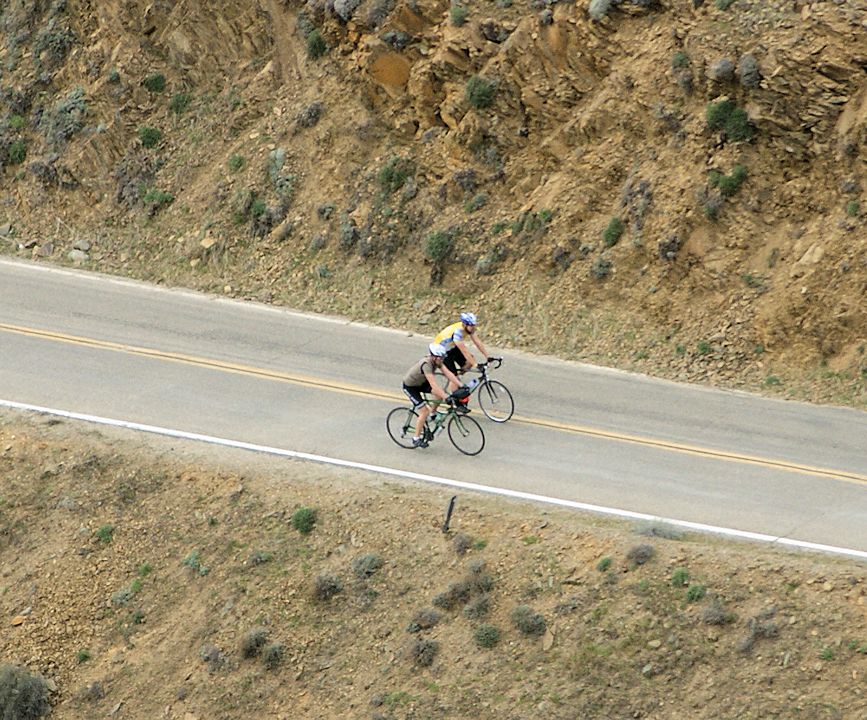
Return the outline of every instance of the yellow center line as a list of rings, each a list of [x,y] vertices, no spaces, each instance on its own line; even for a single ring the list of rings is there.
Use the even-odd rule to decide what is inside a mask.
[[[0,330],[18,334],[70,344],[96,348],[157,359],[193,365],[223,371],[275,380],[368,397],[372,396],[392,400],[401,400],[404,396],[340,382],[336,382],[299,374],[288,373],[223,361],[102,340],[0,323]]]
[[[392,401],[406,400],[403,395],[346,383],[206,358],[49,331],[1,323],[0,330],[38,338],[180,363],[289,383],[353,395]],[[542,419],[515,415],[512,422],[586,436],[641,445],[658,449],[725,461],[731,461],[798,473],[831,478],[849,483],[867,485],[867,476],[858,473],[805,465],[784,460],[766,458],[663,440]]]
[[[641,445],[680,453],[761,466],[769,468],[831,478],[856,484],[867,484],[867,476],[858,473],[805,465],[789,461],[755,456],[681,443],[582,426],[567,424],[541,419],[514,416],[514,420],[527,424],[579,434]]]

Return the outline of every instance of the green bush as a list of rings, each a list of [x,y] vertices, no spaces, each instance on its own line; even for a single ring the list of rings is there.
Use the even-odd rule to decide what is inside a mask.
[[[601,572],[605,572],[611,567],[612,563],[612,559],[609,557],[603,557],[597,562],[596,569]]]
[[[475,642],[479,647],[489,649],[494,647],[499,643],[500,637],[500,632],[497,627],[489,624],[482,624],[476,628],[474,634]]]
[[[726,197],[730,197],[736,194],[746,179],[748,174],[745,166],[739,164],[734,167],[731,175],[725,175],[717,171],[712,171],[709,175],[709,184],[719,189],[722,196]]]
[[[264,200],[260,198],[255,198],[250,205],[249,211],[251,218],[256,219],[262,216],[267,211],[267,206]]]
[[[717,9],[724,11],[728,9],[736,0],[715,0],[715,5]]]
[[[162,137],[161,131],[155,128],[148,126],[141,126],[138,131],[138,137],[143,147],[148,148],[153,148],[158,144]]]
[[[233,172],[238,172],[245,166],[245,159],[241,155],[235,154],[230,157],[228,161],[228,165],[229,169]]]
[[[108,74],[108,82],[115,84],[119,83],[121,79],[120,73],[116,68],[112,68]]]
[[[160,93],[164,91],[166,86],[166,80],[163,74],[157,73],[151,73],[144,78],[142,84],[150,93]]]
[[[735,107],[733,101],[727,99],[716,103],[711,102],[706,107],[706,120],[710,129],[715,130],[719,130],[723,129],[728,118]]]
[[[539,636],[545,633],[547,626],[545,619],[542,615],[526,605],[519,605],[512,611],[512,622],[519,631],[525,635],[532,636]]]
[[[197,549],[188,555],[182,562],[183,565],[191,569],[201,576],[206,576],[209,572],[209,568],[202,563],[200,553]]]
[[[676,587],[684,587],[688,584],[689,578],[689,571],[685,568],[677,568],[673,573],[671,579],[671,584]]]
[[[22,130],[26,126],[26,122],[25,118],[20,115],[14,114],[10,116],[8,123],[9,123],[10,130],[11,129],[17,132]]]
[[[706,594],[706,587],[703,585],[692,585],[687,589],[686,598],[687,602],[696,602],[704,598]]]
[[[848,216],[853,217],[858,217],[860,214],[860,203],[856,200],[850,200],[846,205],[846,212]]]
[[[309,534],[313,529],[316,523],[317,515],[314,509],[307,507],[301,507],[293,513],[291,520],[292,526],[302,534]]]
[[[541,232],[545,232],[548,224],[553,217],[552,210],[544,209],[538,212],[524,211],[510,226],[514,236],[521,235],[530,236]]]
[[[459,27],[463,26],[466,22],[469,12],[466,8],[458,5],[453,5],[450,10],[450,19],[453,26]]]
[[[618,242],[622,235],[624,230],[624,225],[621,219],[615,216],[611,218],[610,222],[603,233],[604,244],[608,247],[612,247]]]
[[[711,130],[722,130],[725,134],[726,138],[737,141],[749,140],[754,136],[755,130],[745,110],[738,108],[732,100],[727,99],[716,103],[709,103],[706,108],[706,119],[708,126]]]
[[[178,93],[173,96],[169,104],[172,112],[176,115],[180,115],[187,110],[191,102],[192,98],[191,94],[187,93]]]
[[[425,243],[425,253],[428,258],[436,263],[443,263],[450,253],[454,245],[455,236],[452,232],[437,231],[428,236]]]
[[[12,142],[8,149],[8,158],[10,164],[20,164],[25,160],[27,152],[26,142],[21,139]]]
[[[414,173],[415,169],[413,163],[407,159],[395,156],[391,158],[380,170],[377,176],[378,181],[383,190],[387,194],[392,194],[403,187],[406,182]]]
[[[245,633],[242,637],[241,642],[241,653],[244,658],[252,658],[261,654],[262,649],[266,644],[268,637],[268,631],[263,628],[253,628]]]
[[[147,206],[152,214],[156,212],[163,207],[173,202],[174,196],[170,193],[154,188],[147,189],[142,198],[142,202]]]
[[[467,213],[472,213],[483,207],[488,202],[488,195],[484,193],[479,193],[470,200],[466,201],[464,205],[464,208]]]
[[[327,45],[319,30],[314,28],[306,37],[306,46],[308,59],[317,59],[324,55],[327,51]]]
[[[80,649],[76,655],[76,659],[79,664],[86,662],[91,659],[91,653],[86,649]]]
[[[465,92],[466,98],[470,105],[479,109],[488,107],[493,104],[497,84],[478,75],[474,75],[469,78],[466,85]]]
[[[678,69],[687,67],[689,64],[689,58],[687,54],[683,51],[679,51],[673,56],[672,61],[672,67]]]
[[[109,544],[113,538],[114,526],[110,524],[106,524],[97,529],[94,534],[97,539],[104,544]]]
[[[21,668],[10,665],[0,665],[0,718],[12,720],[35,720],[48,712],[50,708],[48,700],[48,687],[46,681],[39,674],[32,674]]]

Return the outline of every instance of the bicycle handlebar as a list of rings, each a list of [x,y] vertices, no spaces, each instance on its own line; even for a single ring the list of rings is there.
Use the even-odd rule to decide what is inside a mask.
[[[498,369],[502,365],[503,359],[502,357],[498,357],[490,356],[485,363],[484,361],[476,364],[480,370],[490,366],[493,369]]]

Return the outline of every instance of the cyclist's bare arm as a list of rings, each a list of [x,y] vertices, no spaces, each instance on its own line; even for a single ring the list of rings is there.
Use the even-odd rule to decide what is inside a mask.
[[[441,369],[445,377],[452,383],[453,383],[459,387],[463,384],[462,383],[455,374],[450,371],[447,367],[443,366],[439,369]]]
[[[483,357],[487,359],[490,356],[481,340],[477,336],[477,334],[473,334],[471,337],[478,350],[482,353]]]
[[[456,341],[455,344],[460,350],[464,356],[466,361],[462,368],[463,372],[476,366],[476,362],[475,358],[463,341]]]
[[[441,400],[446,400],[448,396],[442,388],[440,387],[432,373],[426,372],[424,374],[431,388],[431,393]],[[441,368],[449,379],[453,378],[460,384],[452,373],[445,367]]]

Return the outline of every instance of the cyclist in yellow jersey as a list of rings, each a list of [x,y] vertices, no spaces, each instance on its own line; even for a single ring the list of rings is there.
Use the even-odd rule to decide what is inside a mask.
[[[473,354],[466,346],[465,340],[467,336],[488,361],[490,359],[488,352],[476,333],[477,319],[475,314],[470,312],[462,312],[459,321],[443,329],[434,339],[434,343],[442,346],[446,352],[443,364],[455,375],[459,372],[465,372],[476,366],[477,362]],[[447,389],[451,393],[459,387],[459,382],[450,380]]]

